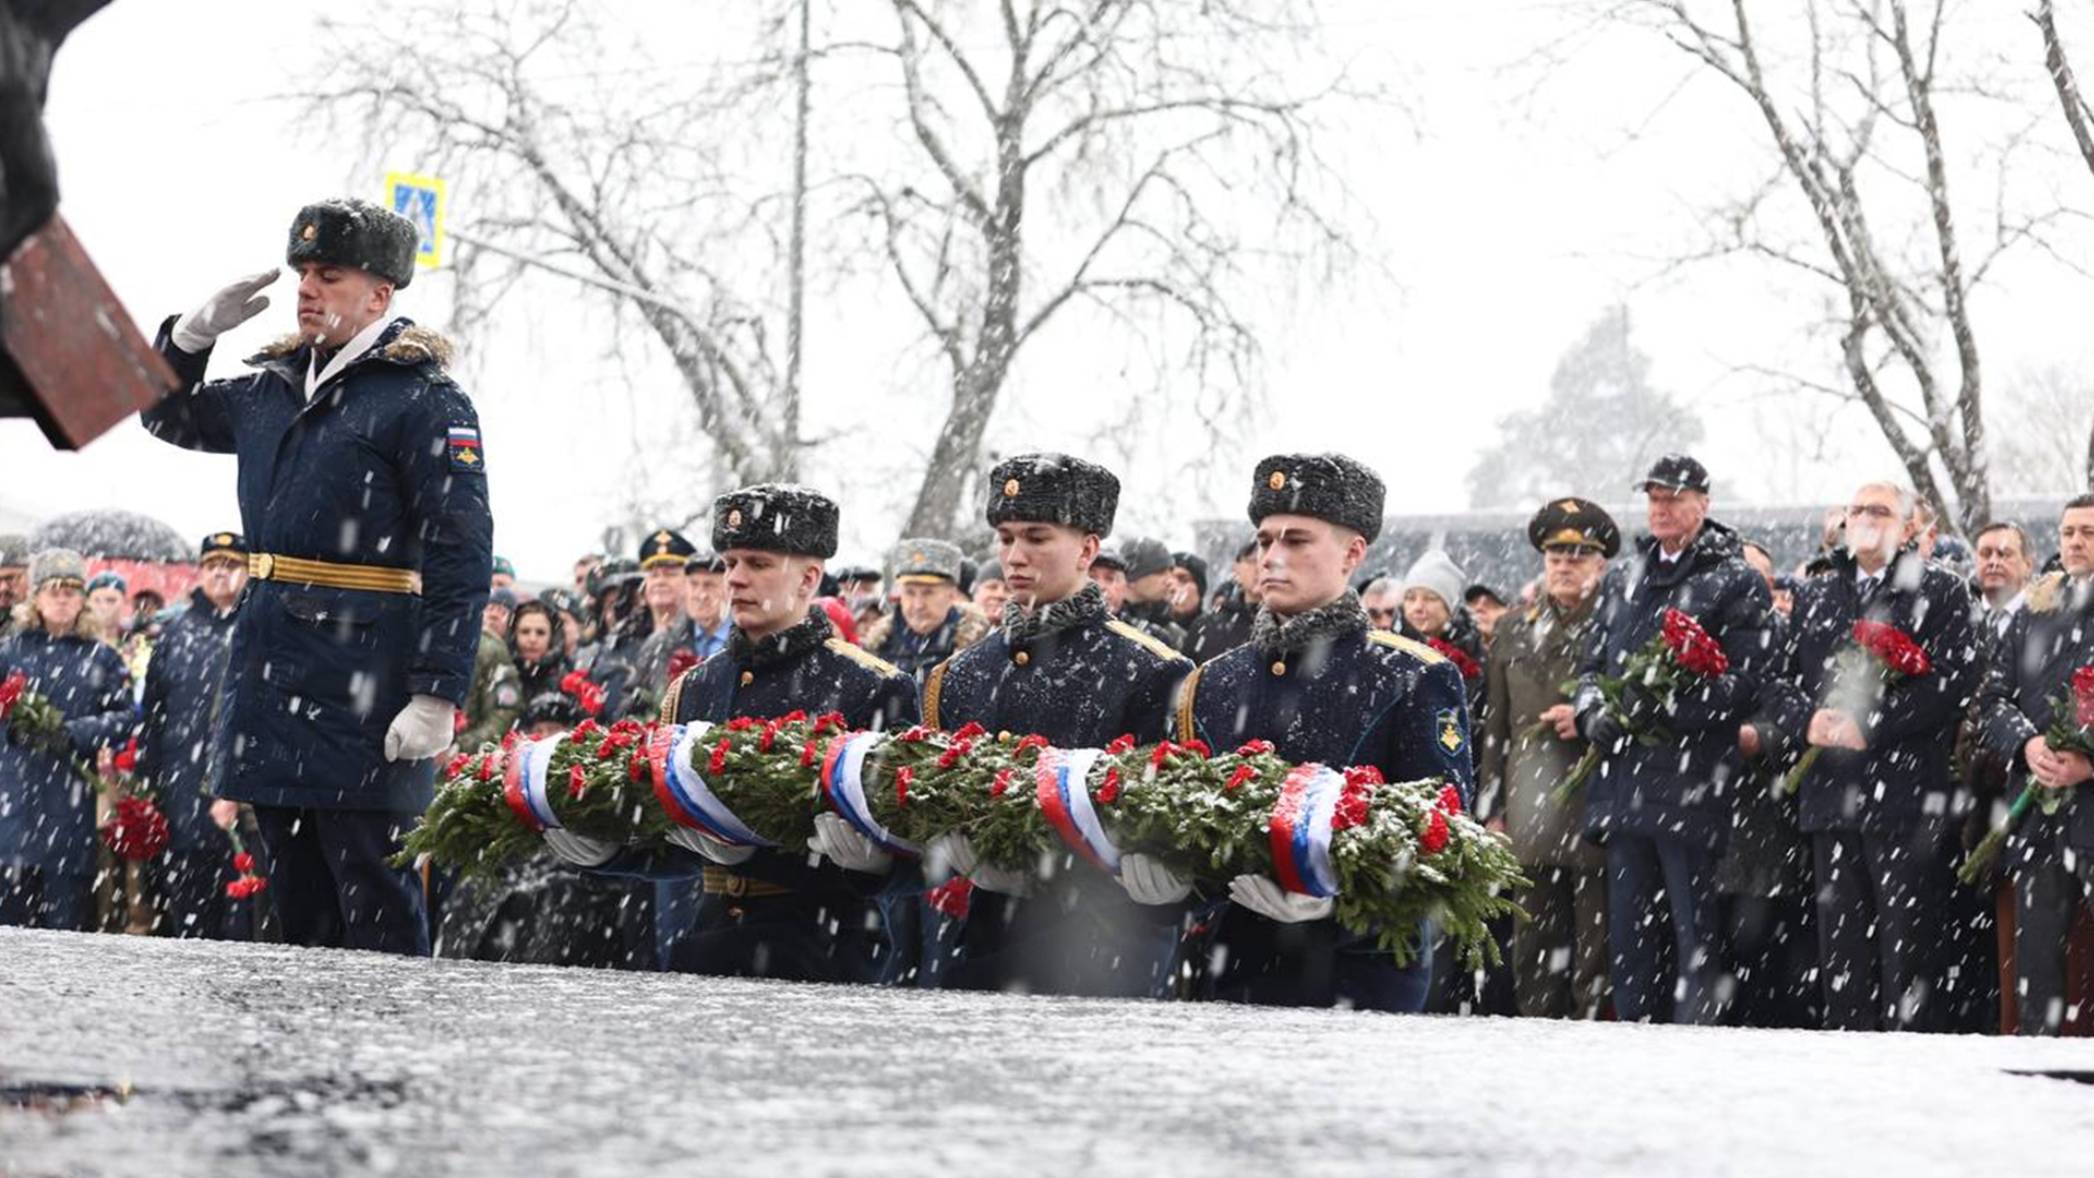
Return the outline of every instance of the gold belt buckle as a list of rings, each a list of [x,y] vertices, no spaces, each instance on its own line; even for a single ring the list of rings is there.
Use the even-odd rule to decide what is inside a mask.
[[[263,580],[271,579],[274,570],[275,558],[273,554],[267,553],[258,553],[251,556],[249,572],[253,577]]]
[[[749,881],[746,877],[736,874],[729,874],[726,881],[724,894],[734,897],[742,897],[747,894]]]

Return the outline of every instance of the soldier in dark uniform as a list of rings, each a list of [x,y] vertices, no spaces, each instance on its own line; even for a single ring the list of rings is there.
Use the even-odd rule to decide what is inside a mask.
[[[881,617],[859,635],[862,647],[897,665],[921,684],[934,666],[978,641],[989,630],[989,620],[969,603],[958,585],[963,563],[961,549],[949,542],[926,537],[902,540],[892,555],[893,578],[900,591],[899,609]]]
[[[1616,1015],[1623,1021],[1715,1022],[1724,1009],[1716,866],[1730,833],[1734,792],[1746,774],[1738,745],[1740,725],[1758,704],[1763,673],[1772,665],[1771,596],[1765,581],[1744,561],[1738,534],[1708,517],[1710,482],[1707,470],[1690,456],[1670,455],[1658,459],[1639,486],[1647,496],[1650,533],[1639,537],[1629,558],[1609,571],[1602,587],[1574,701],[1579,733],[1603,750],[1599,768],[1585,788],[1588,832],[1607,847],[1610,972]],[[1631,711],[1675,738],[1653,746],[1636,741],[1601,703],[1600,675],[1620,676],[1627,660],[1659,633],[1668,608],[1693,616],[1723,648],[1730,664],[1725,674],[1698,678],[1666,704],[1631,686],[1624,694]]]
[[[455,713],[467,695],[492,563],[485,453],[473,405],[445,367],[453,348],[443,337],[392,313],[393,296],[413,279],[417,236],[409,220],[365,201],[337,199],[306,207],[291,224],[286,261],[298,271],[298,333],[251,357],[252,374],[207,382],[204,377],[214,339],[263,310],[275,270],[237,282],[161,329],[158,349],[187,386],[142,414],[147,431],[177,446],[238,455],[237,488],[253,575],[235,627],[224,699],[214,734],[216,795],[251,803],[272,863],[270,887],[288,941],[427,955],[430,943],[421,883],[414,873],[390,865],[401,831],[425,810],[433,791],[436,754],[452,742]]]
[[[696,630],[688,610],[690,586],[687,568],[697,555],[697,547],[673,529],[663,528],[651,534],[642,544],[638,561],[643,575],[640,593],[651,618],[652,631],[634,654],[632,687],[636,700],[641,691],[657,707],[674,673],[679,675],[697,662]]]
[[[237,804],[208,797],[212,718],[218,707],[234,624],[247,575],[247,544],[236,532],[217,532],[203,538],[199,559],[199,583],[186,610],[170,622],[153,652],[145,674],[137,765],[138,778],[152,789],[170,824],[169,850],[152,865],[161,906],[159,929],[167,935],[222,940],[253,940],[253,905],[235,903],[223,887],[232,877],[232,845],[225,828],[237,815]]]
[[[1114,474],[1097,465],[1058,453],[1009,458],[990,473],[985,517],[997,534],[999,564],[1011,592],[999,627],[931,672],[924,689],[925,722],[949,730],[975,722],[992,732],[1043,736],[1058,748],[1100,748],[1124,734],[1144,743],[1163,738],[1173,691],[1193,665],[1161,642],[1108,615],[1102,590],[1087,576],[1103,537],[1111,532],[1120,487]],[[1122,996],[1158,995],[1168,983],[1187,889],[1165,880],[1163,888],[1132,897],[1104,875],[1063,855],[1045,879],[1009,875],[976,863],[963,840],[947,845],[950,860],[976,883],[964,919],[927,911],[923,917],[936,935],[926,950],[925,984],[963,988]],[[1122,878],[1138,889],[1146,879],[1142,855],[1123,859]],[[941,869],[935,854],[926,869],[935,877]]]
[[[1512,897],[1531,918],[1513,927],[1511,956],[1518,1014],[1529,1017],[1597,1019],[1605,1002],[1607,969],[1604,859],[1598,848],[1584,841],[1584,800],[1561,805],[1550,796],[1585,750],[1563,685],[1575,678],[1602,574],[1621,546],[1618,527],[1605,509],[1588,500],[1568,496],[1545,505],[1531,518],[1526,535],[1544,559],[1543,587],[1532,607],[1500,619],[1489,653],[1488,700],[1482,723],[1481,787],[1488,802],[1478,808],[1508,837],[1531,883]]]
[[[734,626],[727,649],[672,682],[662,705],[662,719],[681,723],[838,712],[852,729],[879,730],[910,726],[919,718],[914,681],[896,668],[836,637],[826,615],[813,604],[826,559],[835,553],[839,512],[832,500],[804,488],[762,484],[722,495],[713,505],[713,546],[727,562],[727,587]],[[656,896],[656,932],[664,967],[682,972],[811,981],[891,982],[914,963],[914,945],[892,943],[879,903],[913,903],[913,867],[896,867],[883,875],[844,870],[833,862],[810,866],[808,848],[755,849],[725,846],[692,834],[693,854],[658,854],[642,864],[624,856],[603,866],[663,879]],[[823,852],[861,864],[873,855],[825,822]],[[701,880],[694,915],[683,923],[692,875]]]
[[[1378,476],[1349,457],[1328,455],[1272,455],[1256,466],[1248,515],[1257,528],[1262,605],[1248,642],[1203,665],[1185,685],[1177,710],[1180,739],[1198,738],[1219,750],[1257,739],[1270,741],[1282,758],[1339,767],[1374,765],[1390,781],[1439,778],[1455,784],[1466,803],[1474,797],[1466,689],[1454,664],[1422,643],[1371,627],[1358,596],[1348,585],[1381,527],[1385,487]],[[1232,905],[1220,913],[1212,957],[1221,963],[1205,983],[1208,997],[1271,1005],[1351,1006],[1402,1013],[1423,1010],[1430,982],[1431,930],[1415,929],[1419,957],[1403,968],[1371,936],[1348,934],[1330,919],[1332,901],[1284,892],[1272,879],[1246,875],[1231,882]]]

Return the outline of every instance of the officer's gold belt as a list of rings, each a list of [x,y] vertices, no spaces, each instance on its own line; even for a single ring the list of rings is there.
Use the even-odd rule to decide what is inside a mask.
[[[792,894],[792,889],[764,881],[752,879],[717,866],[705,866],[702,870],[702,885],[704,893],[737,897],[771,897]]]
[[[419,595],[422,587],[420,573],[414,570],[340,563],[254,552],[248,556],[248,574],[256,579],[352,590]]]

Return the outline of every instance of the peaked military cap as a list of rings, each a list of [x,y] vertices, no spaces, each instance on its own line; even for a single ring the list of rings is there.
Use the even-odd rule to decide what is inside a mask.
[[[987,486],[986,520],[992,527],[1005,522],[1048,523],[1070,526],[1088,534],[1110,535],[1115,517],[1120,486],[1117,476],[1102,466],[1059,453],[1036,453],[1016,456],[1000,463],[991,471]]]
[[[662,528],[644,538],[640,546],[638,558],[641,569],[672,566],[683,567],[698,552],[697,547],[674,529]]]
[[[250,551],[243,535],[235,532],[221,531],[206,535],[201,542],[199,552],[199,560],[207,559],[215,555],[244,558]]]
[[[759,484],[723,494],[713,503],[712,546],[721,553],[734,549],[753,549],[826,559],[834,555],[838,546],[839,508],[833,500],[809,488],[786,484]]]
[[[1528,524],[1527,535],[1531,545],[1539,551],[1550,547],[1572,545],[1599,552],[1609,558],[1616,556],[1621,548],[1619,527],[1608,512],[1592,501],[1573,496],[1553,500],[1537,511]]]
[[[896,583],[940,581],[956,583],[960,580],[964,556],[958,545],[936,538],[904,538],[890,554],[890,563]]]
[[[286,263],[293,268],[306,263],[346,266],[367,271],[392,283],[396,288],[405,289],[413,277],[419,234],[414,224],[402,215],[374,203],[356,198],[337,198],[302,207],[289,230]]]
[[[1270,456],[1256,465],[1248,514],[1254,526],[1273,514],[1306,515],[1357,531],[1371,542],[1379,536],[1382,526],[1386,489],[1380,477],[1358,461],[1337,453],[1320,454],[1286,454]]]
[[[1657,459],[1645,477],[1631,489],[1645,492],[1655,486],[1707,494],[1711,488],[1710,476],[1705,466],[1691,456],[1682,454],[1668,454]]]

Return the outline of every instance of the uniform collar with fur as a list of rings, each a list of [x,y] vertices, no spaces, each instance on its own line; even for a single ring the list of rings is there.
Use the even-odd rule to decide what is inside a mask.
[[[1348,589],[1341,597],[1325,605],[1283,618],[1261,606],[1252,623],[1250,642],[1265,656],[1294,653],[1307,649],[1311,644],[1331,641],[1346,635],[1364,633],[1372,627],[1356,591]]]
[[[385,362],[408,367],[424,363],[432,363],[446,369],[455,357],[455,345],[443,335],[403,317],[393,319],[371,348],[357,363]],[[303,381],[311,345],[300,335],[294,333],[280,338],[248,358],[251,366],[271,368],[287,373],[294,382]]]
[[[1050,634],[1089,624],[1104,619],[1107,613],[1103,590],[1097,583],[1088,581],[1077,593],[1061,600],[1044,604],[1029,612],[1015,599],[1005,603],[1001,627],[1007,642],[1016,645]]]
[[[827,615],[818,609],[811,607],[806,617],[788,628],[761,639],[751,640],[738,628],[731,631],[728,642],[728,654],[735,664],[761,668],[797,659],[823,645],[834,633]]]
[[[2094,579],[2073,580],[2061,571],[2046,574],[2030,584],[2024,592],[2027,610],[2032,613],[2043,614],[2065,611],[2085,612],[2094,606]]]

